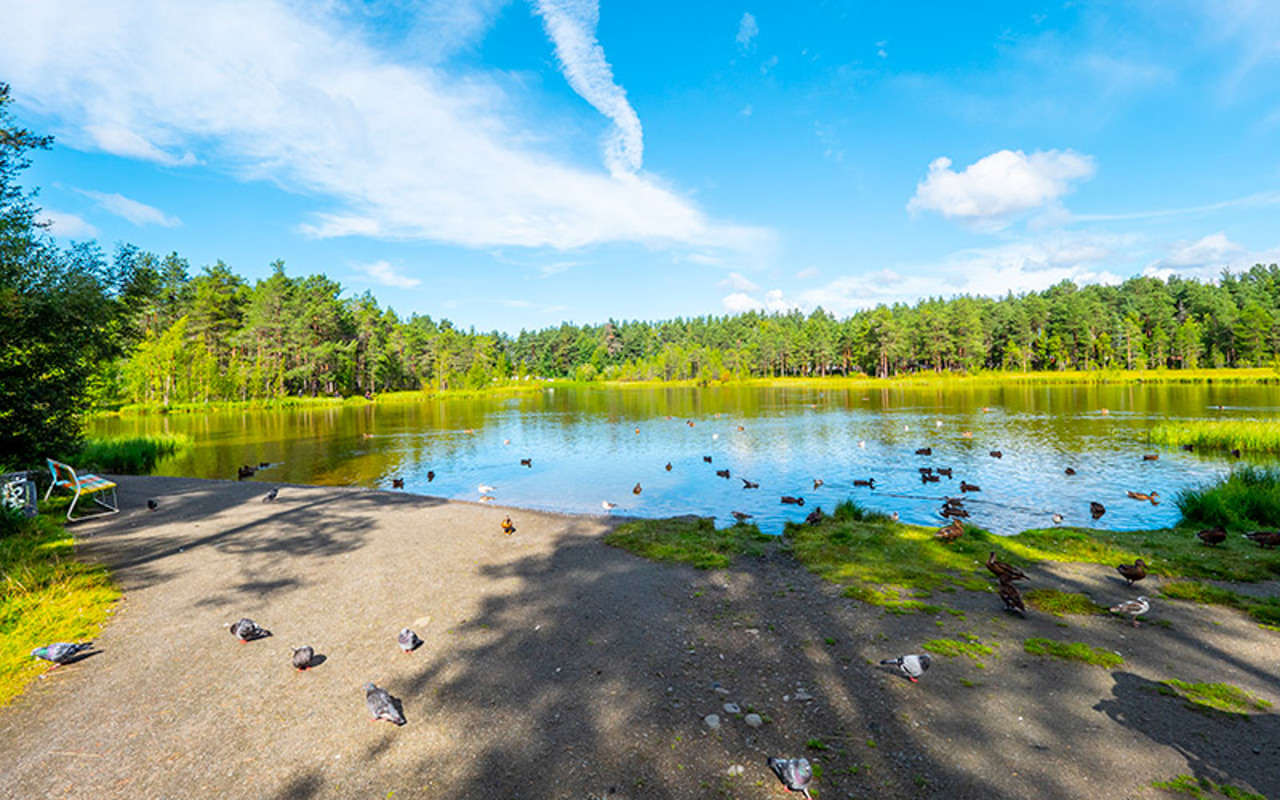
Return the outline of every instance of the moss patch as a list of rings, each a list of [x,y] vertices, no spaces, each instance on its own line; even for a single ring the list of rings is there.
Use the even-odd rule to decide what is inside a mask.
[[[745,555],[758,557],[764,555],[775,538],[762,533],[755,525],[742,523],[717,531],[711,518],[677,517],[657,520],[638,520],[621,524],[604,537],[604,542],[650,560],[661,562],[689,564],[700,569],[718,569],[728,567],[734,556]]]
[[[1224,714],[1244,715],[1264,711],[1271,707],[1271,702],[1258,698],[1240,688],[1229,684],[1217,683],[1191,683],[1172,679],[1163,682],[1159,693],[1180,697],[1187,702],[1188,707],[1198,710],[1216,711]]]
[[[1024,641],[1024,649],[1028,654],[1053,657],[1065,660],[1078,661],[1107,668],[1115,668],[1123,665],[1123,657],[1113,652],[1093,647],[1087,644],[1078,642],[1072,643],[1060,642],[1043,638],[1030,638]]]
[[[1220,785],[1207,778],[1197,778],[1187,775],[1179,775],[1169,781],[1152,782],[1152,787],[1169,793],[1185,795],[1200,800],[1222,797],[1232,800],[1267,800],[1265,796],[1231,785]]]
[[[1095,603],[1084,594],[1063,592],[1052,589],[1034,589],[1023,593],[1023,598],[1027,604],[1041,611],[1061,617],[1067,614],[1084,615],[1105,613],[1106,609]]]
[[[965,655],[981,664],[980,657],[994,654],[994,649],[988,645],[981,644],[976,636],[969,634],[960,634],[967,641],[961,641],[950,639],[937,639],[928,641],[922,646],[925,651],[949,658]]]

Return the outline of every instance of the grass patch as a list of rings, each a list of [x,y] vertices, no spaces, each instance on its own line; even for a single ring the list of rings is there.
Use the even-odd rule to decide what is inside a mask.
[[[922,645],[924,650],[945,657],[952,658],[962,655],[967,656],[975,661],[980,661],[980,657],[993,654],[995,650],[990,646],[982,644],[972,635],[960,634],[968,640],[962,641],[950,639],[941,639],[929,640]]]
[[[1253,530],[1262,527],[1273,528],[1280,525],[1280,470],[1266,469],[1247,466],[1235,470],[1223,480],[1197,488],[1182,491],[1175,500],[1185,522],[1202,527],[1219,526],[1229,529]],[[1276,424],[1274,434],[1280,438],[1280,424]]]
[[[140,475],[149,473],[161,458],[189,448],[192,443],[188,436],[177,434],[159,434],[142,436],[89,440],[79,454],[70,459],[63,459],[80,470],[118,474]]]
[[[1150,443],[1174,447],[1183,445],[1226,450],[1237,449],[1250,452],[1280,453],[1280,420],[1191,420],[1161,423],[1152,428],[1148,435]]]
[[[41,516],[19,523],[17,531],[0,539],[0,706],[5,705],[22,691],[26,684],[49,666],[30,657],[31,649],[58,641],[76,641],[92,639],[99,631],[119,593],[112,583],[105,567],[78,563],[74,558],[74,539],[51,517]]]
[[[1030,638],[1024,641],[1024,650],[1031,655],[1048,656],[1064,660],[1078,661],[1110,669],[1123,665],[1123,658],[1114,652],[1096,648],[1084,643],[1066,643],[1043,638]]]
[[[1200,800],[1207,800],[1211,798],[1224,797],[1230,800],[1267,800],[1265,796],[1231,785],[1220,785],[1207,778],[1197,778],[1187,775],[1180,775],[1169,781],[1158,781],[1151,784],[1153,788],[1172,793],[1185,795]]]
[[[1105,612],[1104,608],[1095,603],[1085,595],[1080,593],[1069,593],[1051,589],[1033,589],[1023,593],[1023,598],[1027,604],[1041,611],[1060,617],[1068,614],[1081,615],[1100,614]]]
[[[1175,581],[1167,583],[1160,592],[1165,597],[1208,605],[1216,605],[1230,607],[1246,613],[1265,627],[1280,626],[1280,598],[1273,596],[1257,598],[1198,581]]]
[[[1191,683],[1172,679],[1161,682],[1160,694],[1180,697],[1187,702],[1188,707],[1196,710],[1209,711],[1246,716],[1252,713],[1264,711],[1271,707],[1271,703],[1233,685],[1220,683]]]
[[[701,569],[727,568],[735,555],[762,556],[774,538],[760,532],[754,524],[741,523],[717,531],[711,518],[687,517],[676,517],[656,520],[636,520],[619,525],[604,537],[605,543],[651,560],[661,562],[688,564]]]

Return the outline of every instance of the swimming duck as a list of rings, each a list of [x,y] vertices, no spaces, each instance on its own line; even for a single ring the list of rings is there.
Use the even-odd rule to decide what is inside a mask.
[[[706,463],[712,463],[712,456],[708,455],[704,456],[703,457],[703,461]]]
[[[722,470],[716,470],[716,475],[723,478],[728,479],[732,476],[729,469],[724,469]]]
[[[958,519],[954,519],[951,523],[939,529],[935,534],[935,538],[941,541],[949,543],[961,537],[964,531],[963,525]]]
[[[804,497],[782,496],[781,499],[781,503],[786,504],[790,504],[802,506],[804,505]]]
[[[979,486],[967,483],[962,480],[959,487],[961,492],[978,492],[982,490]]]
[[[824,480],[815,478],[813,481],[813,489],[816,490],[824,485]]]
[[[924,474],[931,474],[934,468],[926,466],[927,467],[919,467],[918,472],[923,475]]]
[[[1116,567],[1117,571],[1128,581],[1128,585],[1131,586],[1136,582],[1144,579],[1148,574],[1144,560],[1139,558],[1132,564],[1121,564]]]
[[[1141,457],[1143,461],[1157,461],[1159,457],[1158,454],[1145,454]]]
[[[915,454],[917,455],[928,456],[932,456],[932,448],[928,447],[916,449]]]
[[[953,472],[952,468],[938,468],[935,470],[937,474],[948,478],[952,478],[952,474]]]
[[[744,478],[740,478],[744,484],[743,489],[759,489],[759,483],[750,481]]]
[[[1002,451],[998,450],[993,450],[989,452],[990,457],[998,459],[1002,459],[1003,455]]]
[[[1226,531],[1220,527],[1216,527],[1200,531],[1195,534],[1205,545],[1209,546],[1221,544],[1226,538]]]
[[[872,479],[854,479],[853,484],[856,487],[861,487],[874,488],[875,479],[871,478]]]
[[[393,488],[398,489],[403,489],[405,484],[404,479],[400,478],[393,478],[392,483]]]
[[[1137,599],[1126,601],[1108,609],[1113,613],[1121,613],[1131,615],[1134,628],[1139,627],[1139,623],[1137,617],[1146,613],[1149,609],[1149,598],[1140,595]]]
[[[936,482],[940,482],[940,476],[933,474],[927,474],[921,473],[921,479],[922,483]]]
[[[665,466],[665,470],[669,472],[673,469],[671,462],[667,462]]]
[[[1060,513],[1052,513],[1052,520],[1055,525],[1060,525],[1064,520],[1064,516]]]
[[[520,465],[528,468],[532,468],[532,458],[525,458],[520,460]]]
[[[740,522],[752,518],[753,515],[745,512],[737,511],[732,511],[731,514],[736,520]]]
[[[256,468],[248,465],[244,465],[238,468],[238,479],[243,480],[251,477],[256,473]]]
[[[1106,512],[1105,506],[1099,502],[1091,501],[1090,504],[1090,511],[1092,519],[1096,520],[1102,517]]]
[[[943,516],[949,518],[970,518],[970,513],[961,506],[948,504],[943,506],[939,513]]]
[[[1273,548],[1280,544],[1280,532],[1270,532],[1258,531],[1253,533],[1244,534],[1245,537],[1257,543],[1264,548]]]
[[[1070,467],[1064,469],[1064,474],[1068,476],[1072,476],[1076,475],[1076,470]]]
[[[1018,568],[1011,565],[1005,562],[997,560],[995,551],[991,551],[985,565],[999,580],[1029,580],[1028,576]]]
[[[1127,496],[1133,499],[1149,501],[1154,505],[1159,505],[1158,492],[1153,490],[1149,493],[1144,493],[1132,491],[1126,491]]]
[[[642,485],[638,482],[634,486],[632,491],[634,495],[639,495],[642,491]]]
[[[516,528],[509,515],[504,517],[501,523],[501,527],[504,534],[509,535],[516,533]]]
[[[430,470],[426,473],[428,482],[432,482],[435,477],[435,472]]]
[[[1008,611],[1015,611],[1025,616],[1026,612],[1025,604],[1018,590],[1011,581],[1002,578],[998,583],[998,594]]]

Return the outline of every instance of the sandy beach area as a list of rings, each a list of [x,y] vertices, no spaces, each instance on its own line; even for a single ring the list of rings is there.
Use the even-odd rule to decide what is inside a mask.
[[[1010,616],[991,593],[959,591],[932,600],[949,608],[937,614],[894,615],[839,595],[780,550],[720,572],[654,564],[601,543],[612,519],[560,515],[358,489],[282,485],[275,502],[262,502],[267,483],[120,477],[121,514],[77,524],[81,557],[110,565],[124,596],[88,658],[47,673],[0,715],[0,798],[265,798],[299,800],[338,798],[780,798],[787,795],[764,763],[768,756],[806,756],[820,766],[814,796],[829,798],[1172,798],[1150,784],[1186,774],[1280,798],[1280,725],[1274,709],[1247,717],[1198,711],[1160,689],[1167,680],[1232,683],[1273,704],[1280,703],[1280,635],[1231,610],[1160,599],[1156,577],[1141,588],[1154,598],[1148,624],[1136,629],[1116,617]],[[1035,571],[1033,583],[1113,602],[1133,596],[1116,573],[1096,566],[1063,564]],[[995,651],[979,658],[939,658],[916,685],[876,663],[938,638],[965,639],[967,634]],[[1028,655],[1021,646],[1028,636],[1090,643],[1124,656],[1115,670]],[[369,680],[401,702],[407,725],[370,721],[362,687]],[[249,616],[273,634],[241,645],[226,626]],[[290,667],[290,646],[313,645],[321,662],[304,673]],[[408,625],[425,641],[413,654],[400,653],[395,634]],[[499,523],[509,513],[518,530],[504,536]]]

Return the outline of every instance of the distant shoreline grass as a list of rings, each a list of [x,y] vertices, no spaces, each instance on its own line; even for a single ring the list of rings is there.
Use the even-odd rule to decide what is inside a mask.
[[[1148,438],[1151,443],[1171,447],[1185,446],[1225,450],[1238,449],[1243,452],[1280,453],[1280,417],[1268,420],[1193,420],[1159,423],[1149,431]]]
[[[88,440],[82,450],[71,460],[77,467],[85,470],[115,474],[145,475],[151,471],[161,458],[181,452],[193,446],[190,437],[180,434],[155,434],[140,436]]]

